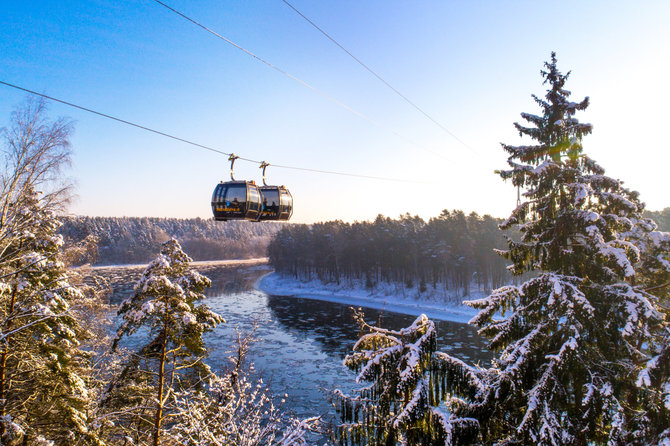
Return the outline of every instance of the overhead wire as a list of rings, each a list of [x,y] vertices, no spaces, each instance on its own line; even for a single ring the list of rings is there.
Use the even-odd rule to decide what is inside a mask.
[[[331,102],[367,121],[375,126],[388,132],[419,148],[444,159],[449,159],[442,154],[431,149],[408,138],[391,128],[375,120],[342,102],[310,84],[255,54],[229,39],[192,18],[159,0],[152,0],[155,2],[209,33],[240,50],[262,63],[315,92]]]
[[[0,84],[12,88],[34,95],[105,118],[112,120],[171,139],[225,156],[230,156],[234,154],[209,146],[205,145],[139,124],[105,113],[67,101],[32,90],[7,82],[0,80]],[[276,164],[269,164],[278,168],[326,174],[362,178],[367,179],[409,183],[429,183],[424,181],[358,174],[343,172]],[[248,158],[238,156],[237,159],[256,164],[260,164],[265,161],[255,160]]]
[[[317,25],[294,6],[286,0],[281,0],[284,3],[338,47],[379,80],[414,108],[439,127],[462,145],[474,152],[478,152],[475,149],[466,143],[446,127],[431,116],[415,103],[399,91],[366,64],[359,59],[325,31]]]

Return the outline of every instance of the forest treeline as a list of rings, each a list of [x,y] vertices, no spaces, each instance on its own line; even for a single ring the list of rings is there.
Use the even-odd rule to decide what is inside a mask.
[[[237,259],[260,257],[265,256],[268,244],[272,236],[280,226],[275,223],[255,223],[232,221],[223,223],[201,218],[188,219],[166,218],[110,217],[96,217],[79,216],[75,217],[64,217],[59,231],[68,245],[88,244],[88,256],[82,256],[82,262],[104,265],[110,264],[145,263],[152,259],[160,250],[161,244],[170,239],[177,239],[195,261],[206,260]]]
[[[373,283],[380,280],[425,283],[445,282],[449,286],[460,286],[475,272],[474,282],[488,289],[509,279],[503,262],[491,251],[504,246],[502,235],[496,233],[499,220],[487,215],[481,217],[476,214],[464,215],[462,211],[444,212],[441,216],[426,222],[417,217],[404,216],[396,220],[379,216],[373,223],[346,224],[338,221],[310,225],[283,225],[275,223],[254,223],[231,221],[223,223],[201,218],[99,217],[77,216],[63,217],[60,232],[69,246],[88,243],[88,251],[80,262],[102,265],[149,262],[159,251],[161,243],[176,238],[195,261],[265,257],[268,253],[268,245],[275,234],[282,229],[272,249],[276,270],[302,277],[315,276],[326,281],[337,280],[337,275],[344,277],[364,277]],[[670,207],[659,211],[647,211],[644,215],[655,220],[662,231],[670,231]],[[403,241],[404,236],[420,235],[420,239],[410,243]],[[355,242],[335,241],[336,235]],[[351,255],[357,260],[351,263],[342,257]],[[370,255],[382,256],[379,262],[371,260]],[[338,247],[326,254],[330,245]],[[289,259],[294,253],[296,258],[293,262]],[[461,240],[459,233],[468,235]]]
[[[647,218],[650,218],[654,220],[658,226],[658,231],[670,232],[670,207],[667,207],[662,210],[658,211],[645,211],[643,215]]]
[[[271,265],[280,273],[304,280],[318,279],[325,283],[354,279],[365,281],[366,287],[371,288],[382,282],[404,283],[408,287],[418,286],[420,293],[431,287],[456,290],[468,295],[471,285],[486,291],[509,282],[513,278],[506,268],[507,262],[493,251],[505,247],[504,235],[497,227],[502,221],[489,215],[480,216],[476,213],[466,214],[459,210],[444,210],[440,216],[426,221],[417,216],[405,215],[395,219],[379,215],[373,222],[345,223],[339,220],[309,225],[285,225],[273,238],[268,248]]]

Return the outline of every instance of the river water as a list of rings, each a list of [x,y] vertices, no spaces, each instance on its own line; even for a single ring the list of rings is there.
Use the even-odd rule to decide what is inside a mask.
[[[328,397],[328,391],[338,388],[346,392],[356,387],[354,374],[341,364],[357,339],[358,329],[351,316],[351,311],[348,305],[291,297],[269,295],[254,289],[254,283],[271,269],[265,265],[246,265],[237,267],[227,265],[198,268],[201,272],[212,280],[212,286],[207,293],[206,303],[225,318],[226,322],[205,336],[210,353],[208,363],[216,371],[229,366],[229,356],[237,330],[247,332],[257,325],[255,336],[260,340],[252,346],[248,359],[254,364],[257,373],[270,388],[274,395],[287,395],[284,408],[301,418],[321,415],[330,420],[335,414]],[[487,363],[492,355],[486,350],[484,341],[473,328],[465,324],[437,320],[438,348],[468,362]],[[113,286],[112,303],[118,303],[131,295],[133,286],[143,269],[119,268],[106,268],[96,272],[108,279]],[[366,317],[371,322],[380,322],[384,328],[398,329],[410,325],[416,317],[364,308]]]

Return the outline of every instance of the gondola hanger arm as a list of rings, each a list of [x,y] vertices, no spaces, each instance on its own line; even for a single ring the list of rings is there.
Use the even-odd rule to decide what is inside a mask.
[[[233,153],[232,152],[229,156],[228,160],[231,162],[230,172],[231,180],[234,181],[235,181],[234,176],[234,163],[236,159],[241,158]]]
[[[262,169],[262,177],[263,185],[266,186],[267,186],[265,178],[265,171],[268,166],[270,166],[270,164],[264,161],[262,161],[259,167],[260,168]]]

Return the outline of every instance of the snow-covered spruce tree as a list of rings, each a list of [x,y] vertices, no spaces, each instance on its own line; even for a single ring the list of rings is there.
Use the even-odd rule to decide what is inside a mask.
[[[640,249],[640,260],[637,270],[636,283],[650,293],[657,297],[659,301],[659,310],[664,313],[665,321],[664,339],[660,343],[660,349],[650,351],[645,361],[643,369],[639,372],[636,384],[640,389],[641,406],[639,418],[652,429],[641,431],[640,438],[653,440],[660,444],[670,444],[670,329],[668,322],[670,322],[670,263],[670,233],[659,232],[655,230],[656,224],[650,220],[639,220],[629,235]],[[665,430],[659,433],[665,425]],[[655,435],[659,436],[654,440]]]
[[[419,316],[410,327],[396,331],[369,325],[360,310],[353,312],[363,334],[354,347],[354,353],[346,357],[344,363],[358,373],[357,382],[369,383],[351,395],[346,395],[337,389],[334,393],[334,403],[340,414],[342,422],[335,431],[336,442],[342,445],[417,445],[472,444],[478,433],[477,419],[450,414],[443,403],[447,394],[444,382],[448,377],[442,366],[441,354],[436,352],[435,324],[424,315]]]
[[[0,354],[0,400],[2,415],[11,417],[22,426],[28,443],[40,435],[59,444],[67,444],[90,437],[86,411],[90,408],[87,382],[91,356],[77,347],[90,336],[78,317],[76,306],[84,304],[84,297],[80,290],[71,285],[64,264],[59,260],[62,238],[56,234],[58,220],[49,212],[40,207],[37,194],[33,194],[32,199],[24,198],[22,213],[33,221],[19,238],[23,255],[12,263],[13,269],[4,268],[10,279],[2,294],[2,350]]]
[[[498,352],[493,368],[485,374],[487,391],[478,394],[478,400],[463,403],[457,413],[470,413],[480,420],[484,442],[503,444],[653,444],[669,425],[668,408],[656,404],[666,389],[652,386],[652,379],[638,378],[648,364],[667,355],[668,325],[654,290],[644,285],[669,278],[670,264],[658,259],[656,272],[643,262],[653,251],[667,249],[670,235],[654,231],[655,224],[641,217],[643,206],[636,193],[625,189],[620,181],[605,176],[602,168],[582,152],[582,137],[592,131],[591,125],[578,122],[575,113],[588,107],[588,99],[572,103],[564,86],[568,76],[558,71],[554,52],[542,74],[549,88],[544,99],[533,96],[542,109],[542,115],[521,114],[532,126],[515,125],[520,134],[532,138],[535,144],[519,146],[504,145],[511,169],[500,172],[501,177],[524,189],[524,200],[500,227],[520,226],[521,241],[508,240],[509,249],[500,253],[513,262],[511,269],[516,274],[535,271],[538,275],[518,287],[509,286],[496,290],[490,297],[468,303],[481,311],[472,321],[489,340],[491,348]]]
[[[118,414],[116,426],[124,431],[117,434],[130,436],[136,443],[143,444],[148,441],[155,446],[161,443],[162,422],[171,415],[170,403],[174,391],[189,388],[211,375],[209,368],[203,361],[207,352],[202,336],[224,320],[206,305],[195,303],[205,297],[203,291],[212,284],[209,279],[189,268],[190,258],[184,253],[176,240],[169,240],[163,244],[160,254],[146,269],[136,285],[134,296],[122,303],[118,313],[123,320],[114,343],[141,330],[146,331],[149,341],[133,354],[120,375],[110,386],[105,406],[113,413]]]
[[[0,444],[36,444],[42,441],[57,444],[89,443],[101,444],[89,425],[87,413],[92,405],[87,384],[90,372],[90,355],[80,348],[80,343],[89,337],[89,332],[79,318],[79,309],[87,299],[69,280],[69,275],[62,261],[62,238],[56,233],[59,223],[55,213],[68,195],[67,186],[59,182],[61,167],[69,161],[69,135],[72,128],[67,120],[48,121],[44,102],[30,102],[14,111],[11,125],[5,132],[5,169],[1,172],[0,217]],[[35,192],[38,186],[46,192]]]

